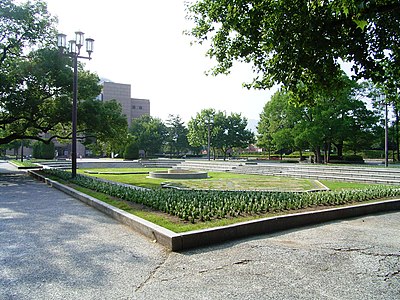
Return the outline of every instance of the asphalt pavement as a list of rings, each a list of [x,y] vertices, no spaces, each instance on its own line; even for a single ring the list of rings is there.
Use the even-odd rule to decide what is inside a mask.
[[[73,198],[40,182],[35,181],[23,173],[16,173],[16,169],[0,160],[0,299],[195,299],[400,299],[400,212],[385,213],[292,230],[270,235],[265,235],[179,253],[171,252],[103,214]]]

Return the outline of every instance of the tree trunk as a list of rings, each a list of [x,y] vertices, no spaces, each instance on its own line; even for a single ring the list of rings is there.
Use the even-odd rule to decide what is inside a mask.
[[[339,158],[340,160],[343,156],[343,141],[342,141],[338,143],[334,143],[334,144],[337,149],[337,155]]]
[[[400,120],[399,112],[396,108],[395,111],[396,117],[395,122],[396,124],[395,129],[396,127],[395,134],[395,145],[397,156],[397,161],[400,161],[400,156],[399,149],[400,151],[399,140],[400,142],[399,135],[399,126]]]
[[[327,148],[326,152],[327,151],[325,159],[325,162],[328,163],[330,162],[330,157],[332,144],[329,142],[328,141],[327,145],[326,149]]]
[[[320,163],[318,164],[322,163],[321,151],[321,147],[317,146],[319,147],[317,147],[314,149],[315,159],[315,163]]]
[[[24,145],[22,141],[21,144],[21,162],[25,161],[24,160],[24,155],[23,153],[24,149]]]

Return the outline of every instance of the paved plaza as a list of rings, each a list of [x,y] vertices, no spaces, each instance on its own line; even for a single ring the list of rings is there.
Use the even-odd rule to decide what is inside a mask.
[[[177,253],[168,250],[81,202],[59,191],[20,173],[4,161],[0,161],[0,299],[173,299],[386,299],[400,299],[400,212],[380,214],[266,235],[225,243],[215,246]]]

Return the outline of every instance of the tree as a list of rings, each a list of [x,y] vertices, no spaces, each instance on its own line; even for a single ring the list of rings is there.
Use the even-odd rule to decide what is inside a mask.
[[[241,114],[235,113],[231,113],[231,115],[225,116],[225,124],[223,132],[222,130],[222,135],[219,141],[220,147],[218,147],[222,150],[224,157],[225,161],[228,151],[234,148],[245,148],[250,144],[255,142],[254,135],[250,130],[246,129],[247,125],[247,119],[241,116]]]
[[[55,155],[55,148],[54,143],[51,142],[47,144],[46,144],[42,142],[38,141],[33,144],[33,156],[34,158],[45,159],[53,159]]]
[[[215,160],[215,150],[221,150],[225,159],[229,150],[238,147],[245,147],[254,141],[254,134],[250,131],[246,129],[247,125],[247,119],[242,117],[240,114],[234,113],[228,116],[224,113],[220,111],[216,111],[213,109],[204,109],[193,118],[189,122],[188,126],[189,130],[188,137],[189,143],[193,146],[208,145],[208,138],[210,138],[210,146],[213,150]]]
[[[181,119],[179,115],[172,115],[170,114],[168,119],[166,123],[167,129],[167,141],[166,143],[170,150],[171,154],[174,153],[179,156],[183,152],[187,151],[189,147],[188,139],[187,138],[188,130]]]
[[[217,64],[211,71],[213,75],[228,73],[235,61],[250,63],[253,67],[255,77],[251,83],[246,86],[258,88],[269,88],[276,84],[282,83],[285,88],[297,93],[299,84],[305,84],[311,93],[334,90],[338,87],[337,78],[341,77],[341,60],[353,63],[353,70],[359,78],[371,79],[375,82],[384,82],[385,64],[393,66],[399,65],[400,33],[400,2],[396,0],[342,0],[324,1],[316,0],[302,1],[292,0],[260,1],[238,0],[199,0],[187,5],[187,16],[195,24],[187,34],[193,37],[195,42],[209,44],[207,55],[216,60]],[[312,97],[301,97],[297,100],[312,101]]]
[[[302,117],[302,112],[301,108],[290,104],[290,93],[278,92],[272,96],[270,101],[265,105],[260,117],[260,121],[258,125],[258,140],[259,145],[265,147],[266,145],[269,149],[273,148],[282,154],[289,149],[293,149],[296,148],[294,129],[296,125]],[[263,144],[265,140],[268,144]],[[303,148],[299,148],[300,151]]]
[[[343,77],[342,85],[347,87],[334,93],[335,97],[331,98],[319,97],[314,105],[296,105],[291,102],[291,93],[283,91],[278,91],[265,106],[261,118],[259,125],[259,136],[270,135],[277,149],[282,149],[289,148],[301,150],[309,148],[313,151],[317,162],[322,162],[322,155],[321,151],[324,150],[325,161],[329,162],[332,144],[336,146],[338,156],[342,156],[343,150],[343,145],[347,145],[349,149],[355,151],[363,149],[372,143],[372,130],[377,121],[377,117],[372,111],[368,110],[365,104],[359,97],[359,91],[362,87],[357,85]]]
[[[221,120],[222,122],[222,118],[216,114],[221,114],[221,112],[217,113],[215,109],[204,109],[200,112],[196,114],[196,117],[190,119],[188,123],[188,134],[187,136],[189,144],[194,147],[205,146],[210,146],[210,149],[215,149],[216,145],[216,137],[219,133],[222,127]],[[215,150],[214,153],[214,159],[215,157]],[[210,155],[210,153],[207,154]]]
[[[54,44],[55,31],[54,27],[55,19],[48,14],[45,2],[38,0],[16,5],[12,0],[1,1],[0,33],[0,144],[7,144],[15,140],[24,139],[30,139],[49,143],[55,139],[71,139],[72,85],[72,61],[68,58],[60,55]],[[78,133],[82,139],[87,136],[95,136],[100,139],[116,138],[111,133],[121,131],[122,126],[127,126],[117,106],[93,100],[101,93],[98,75],[83,70],[83,65],[79,65],[78,112]],[[98,123],[94,121],[98,116],[98,111],[103,111],[102,115],[104,119]]]
[[[129,142],[128,143],[125,148],[124,154],[124,158],[127,159],[138,159],[139,157],[139,149],[138,145],[136,141],[133,140]]]
[[[114,100],[107,101],[89,100],[82,101],[78,109],[78,122],[86,125],[84,126],[80,126],[79,131],[80,135],[84,136],[84,144],[88,145],[92,143],[101,144],[107,153],[115,152],[118,153],[123,154],[128,133],[127,119],[123,114],[121,104]]]
[[[139,149],[144,150],[146,158],[150,154],[155,154],[161,150],[166,138],[167,132],[166,126],[164,124],[161,119],[152,117],[149,115],[143,115],[138,118],[133,120],[129,131],[133,139],[138,145]]]
[[[257,127],[257,132],[259,133],[257,136],[257,145],[258,147],[266,149],[268,154],[268,160],[272,159],[271,158],[271,152],[275,150],[275,146],[273,142],[272,136],[272,132],[270,130],[270,124],[268,119],[264,117],[264,122],[260,122]]]

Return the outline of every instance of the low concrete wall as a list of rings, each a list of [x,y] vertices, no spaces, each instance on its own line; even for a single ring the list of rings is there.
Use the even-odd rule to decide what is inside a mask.
[[[189,171],[185,170],[175,169],[176,170],[161,171],[149,172],[149,177],[151,178],[166,179],[204,179],[208,178],[208,173],[199,171],[198,172],[194,171]]]
[[[362,216],[375,213],[400,210],[400,200],[390,200],[367,204],[363,204],[346,207],[329,209],[324,210],[301,213],[280,216],[250,221],[227,226],[183,233],[180,235],[181,240],[179,245],[176,241],[175,248],[188,249],[222,242],[256,235],[272,233],[290,229],[302,227],[337,220]]]
[[[205,246],[255,235],[266,234],[330,221],[356,217],[380,212],[395,211],[400,210],[400,199],[382,201],[373,203],[357,205],[339,208],[335,208],[309,212],[293,214],[255,220],[226,226],[182,233],[176,233],[102,202],[96,199],[66,186],[42,176],[33,171],[28,171],[32,176],[47,183],[53,187],[58,189],[101,211],[115,219],[131,227],[138,232],[149,238],[174,251],[179,251],[187,249]]]
[[[94,161],[84,162],[86,161],[81,161],[80,163],[79,159],[77,163],[79,169],[92,168],[141,168],[143,167],[139,162],[135,161],[115,161],[111,162],[101,161],[98,162]]]

